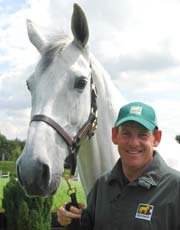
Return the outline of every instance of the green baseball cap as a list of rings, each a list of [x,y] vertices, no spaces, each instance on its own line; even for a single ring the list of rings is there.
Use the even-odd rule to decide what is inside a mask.
[[[152,131],[153,130],[156,128],[158,128],[156,115],[154,109],[150,106],[146,104],[139,102],[133,102],[128,104],[127,104],[120,108],[120,110],[117,119],[115,123],[115,127],[117,127],[125,122],[130,121],[134,121],[139,123],[145,127],[147,129]]]

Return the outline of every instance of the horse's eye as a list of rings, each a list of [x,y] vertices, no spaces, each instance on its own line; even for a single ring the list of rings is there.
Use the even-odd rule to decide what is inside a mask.
[[[76,79],[75,83],[74,88],[80,89],[84,89],[87,83],[87,82],[84,77],[80,77],[82,78]]]
[[[26,81],[26,85],[29,91],[30,91],[30,88],[29,83],[30,82]]]

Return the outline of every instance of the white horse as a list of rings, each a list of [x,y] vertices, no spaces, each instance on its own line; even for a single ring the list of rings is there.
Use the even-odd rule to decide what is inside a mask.
[[[41,59],[38,64],[33,75],[28,79],[27,84],[32,96],[32,104],[31,121],[28,133],[26,144],[22,154],[17,162],[17,172],[19,180],[26,192],[30,195],[46,196],[55,193],[59,185],[64,168],[64,162],[69,153],[69,146],[76,135],[88,121],[92,110],[92,91],[95,85],[97,89],[98,95],[96,100],[98,115],[98,124],[96,133],[90,140],[87,136],[87,130],[78,143],[78,167],[81,180],[86,194],[90,191],[96,179],[103,173],[111,169],[119,157],[117,150],[111,141],[111,130],[117,115],[119,108],[127,102],[119,93],[114,86],[108,74],[101,66],[93,55],[89,51],[87,45],[89,34],[87,21],[83,12],[79,6],[75,3],[71,24],[73,37],[58,35],[54,40],[48,41],[40,34],[31,21],[27,21],[28,34],[31,42],[41,54]],[[180,147],[178,150],[180,155]]]

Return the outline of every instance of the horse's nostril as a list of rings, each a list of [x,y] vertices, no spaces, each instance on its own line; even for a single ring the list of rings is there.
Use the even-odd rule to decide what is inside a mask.
[[[42,169],[42,180],[46,182],[46,184],[48,184],[50,176],[50,173],[49,166],[45,164],[43,164]]]

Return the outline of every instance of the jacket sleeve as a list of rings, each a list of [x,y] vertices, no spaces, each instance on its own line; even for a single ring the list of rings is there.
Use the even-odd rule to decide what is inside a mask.
[[[95,222],[95,217],[96,201],[97,190],[98,184],[98,180],[90,192],[87,197],[87,208],[83,210],[82,216],[81,219],[81,226],[80,230],[93,230]]]

